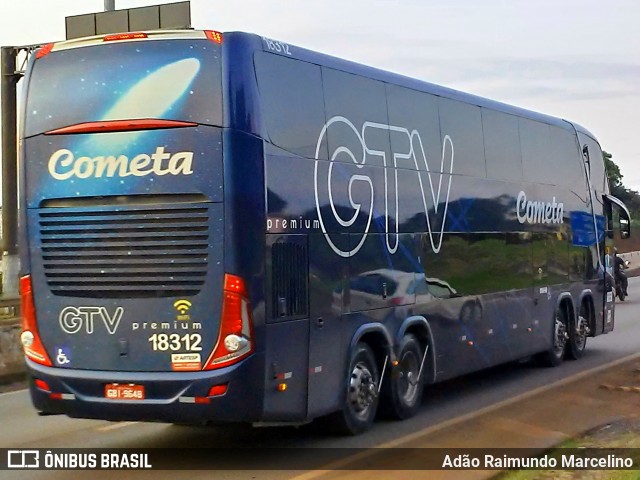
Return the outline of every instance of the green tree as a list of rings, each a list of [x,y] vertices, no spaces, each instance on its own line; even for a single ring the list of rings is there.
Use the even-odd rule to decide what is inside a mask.
[[[624,190],[626,190],[622,182],[623,175],[621,173],[619,168],[612,159],[612,154],[607,152],[603,150],[603,157],[610,186],[613,195],[618,196]]]
[[[623,176],[618,166],[612,159],[613,155],[603,150],[603,157],[612,195],[613,195],[622,200],[630,211],[632,219],[640,219],[640,194],[636,191],[625,187],[622,181]]]

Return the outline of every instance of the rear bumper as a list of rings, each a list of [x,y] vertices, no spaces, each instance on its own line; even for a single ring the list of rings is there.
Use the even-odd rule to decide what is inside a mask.
[[[255,353],[238,364],[218,370],[195,372],[119,372],[76,370],[46,367],[27,360],[28,369],[31,377],[30,386],[31,398],[36,409],[47,414],[65,414],[71,417],[101,419],[116,421],[148,421],[198,423],[207,421],[253,422],[262,420],[263,398],[263,356]],[[104,390],[107,383],[134,384],[143,385],[145,389],[145,400],[112,400],[104,398]],[[195,397],[206,397],[212,385],[228,384],[225,395],[210,397],[210,403],[195,403]],[[49,386],[52,392],[44,391],[35,386],[35,379],[44,380]],[[50,392],[62,394],[62,399],[51,398]]]

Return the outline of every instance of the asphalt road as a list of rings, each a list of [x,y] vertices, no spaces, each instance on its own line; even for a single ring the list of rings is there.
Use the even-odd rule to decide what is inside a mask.
[[[640,350],[640,277],[630,279],[630,296],[625,302],[616,304],[616,327],[612,333],[589,339],[584,357],[578,361],[567,361],[557,368],[542,368],[527,364],[508,365],[471,375],[433,387],[426,391],[422,409],[417,416],[406,422],[378,421],[372,430],[358,437],[335,437],[325,434],[314,425],[297,428],[253,428],[241,426],[217,427],[196,427],[128,422],[122,423],[70,419],[62,416],[38,417],[32,408],[26,390],[0,394],[0,448],[164,448],[178,448],[213,447],[235,448],[300,447],[363,448],[402,443],[402,438],[438,424],[479,410],[510,398],[636,353]],[[236,471],[198,472],[171,472],[171,478],[219,478],[290,478],[303,473],[296,471],[258,471]],[[56,479],[85,478],[88,472],[50,471],[0,472],[0,478],[37,478]],[[119,478],[135,474],[135,478],[160,478],[157,472],[118,472]],[[114,476],[114,472],[91,472],[91,478]],[[287,457],[273,460],[287,466]]]

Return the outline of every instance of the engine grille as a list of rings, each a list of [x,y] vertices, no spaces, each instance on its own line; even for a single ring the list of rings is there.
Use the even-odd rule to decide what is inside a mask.
[[[300,318],[308,315],[308,260],[306,244],[300,244],[285,242],[273,243],[272,250],[272,295],[273,319],[294,318]]]
[[[51,292],[56,295],[77,297],[114,298],[188,296],[197,294],[206,280],[208,261],[209,227],[207,206],[182,206],[178,208],[146,207],[139,208],[97,209],[41,209],[39,215],[42,254],[45,277]]]

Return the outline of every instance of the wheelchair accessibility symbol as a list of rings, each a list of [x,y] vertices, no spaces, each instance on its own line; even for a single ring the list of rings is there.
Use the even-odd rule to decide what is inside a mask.
[[[56,363],[60,366],[68,364],[71,362],[70,357],[69,350],[63,347],[58,347],[60,348],[56,348],[57,352],[56,359]]]

